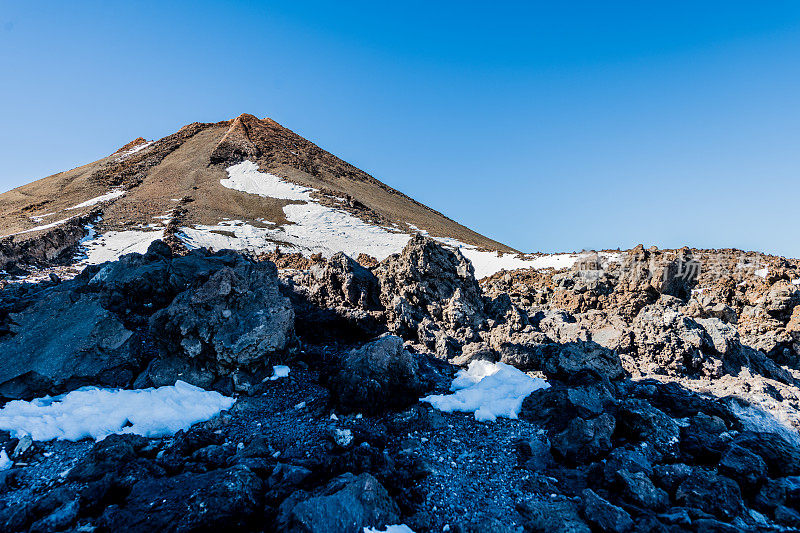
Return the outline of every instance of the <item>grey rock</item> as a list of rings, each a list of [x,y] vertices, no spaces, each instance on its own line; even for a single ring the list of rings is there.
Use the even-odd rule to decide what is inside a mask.
[[[632,473],[623,469],[618,472],[618,479],[620,483],[623,496],[631,502],[639,506],[656,511],[662,511],[669,503],[669,498],[666,492],[656,487],[645,473],[641,472]]]
[[[417,340],[441,357],[449,359],[458,353],[462,344],[480,340],[477,331],[485,326],[484,301],[480,287],[474,277],[474,270],[470,262],[457,250],[451,250],[429,238],[416,235],[409,242],[400,254],[391,255],[374,270],[380,284],[380,301],[386,309],[389,330],[406,339]]]
[[[133,335],[115,315],[101,307],[99,295],[89,294],[74,295],[67,289],[73,285],[61,284],[59,288],[20,313],[11,316],[13,335],[0,341],[0,351],[3,355],[3,363],[0,367],[0,395],[7,398],[28,398],[38,395],[68,391],[84,385],[123,387],[132,382],[133,372],[138,363],[132,340]]]
[[[614,431],[615,425],[614,419],[609,413],[604,413],[599,416],[589,420],[579,417],[573,418],[568,424],[565,430],[551,437],[552,448],[555,455],[573,463],[582,463],[607,452],[612,448],[611,437]]]
[[[160,340],[164,354],[180,354],[182,358],[212,365],[218,373],[223,375],[238,369],[265,368],[275,354],[283,352],[292,341],[294,328],[294,312],[289,300],[279,292],[276,266],[269,262],[238,265],[234,268],[223,267],[197,288],[182,293],[166,308],[154,314],[150,320],[150,334]]]
[[[767,471],[767,466],[763,459],[754,453],[737,445],[733,445],[723,454],[719,463],[718,468],[719,473],[737,481],[742,489],[746,491],[756,491],[766,477]]]
[[[399,518],[399,511],[385,489],[372,475],[364,473],[358,476],[346,474],[331,481],[320,494],[309,497],[306,493],[299,492],[289,497],[279,508],[277,524],[279,530],[290,532],[317,533],[337,532],[346,533],[361,533],[364,527],[382,527],[388,524],[396,524]]]
[[[372,412],[390,407],[404,407],[417,401],[425,386],[419,375],[419,365],[414,355],[405,350],[403,340],[389,334],[359,348],[341,354],[336,364],[336,368],[328,380],[332,400],[342,408],[364,412]]]
[[[553,501],[530,500],[517,503],[517,510],[525,520],[525,530],[540,533],[590,533],[590,529],[581,516],[577,504],[571,500]]]
[[[732,519],[740,515],[745,508],[739,487],[732,479],[716,475],[711,472],[695,472],[682,482],[676,491],[675,500],[679,505],[696,508],[723,519]]]
[[[633,521],[628,513],[623,509],[612,504],[598,495],[590,489],[585,489],[582,494],[583,510],[584,516],[588,522],[603,531],[618,533],[625,533],[633,528]]]
[[[164,479],[146,479],[135,483],[123,507],[109,506],[101,516],[97,524],[103,529],[113,531],[153,531],[240,530],[252,528],[261,518],[263,499],[263,488],[261,480],[249,469],[238,465],[224,470],[217,470],[202,474],[187,473]]]

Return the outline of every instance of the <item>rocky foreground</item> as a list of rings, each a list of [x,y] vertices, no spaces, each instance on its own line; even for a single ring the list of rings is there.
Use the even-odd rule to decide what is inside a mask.
[[[0,284],[0,395],[4,402],[69,392],[84,386],[143,388],[173,385],[179,380],[237,398],[232,408],[188,430],[160,438],[116,434],[99,441],[35,441],[25,435],[0,435],[13,467],[0,471],[0,531],[353,531],[404,523],[414,531],[786,531],[800,527],[800,394],[796,369],[800,363],[800,268],[797,262],[730,251],[662,251],[637,248],[611,264],[592,256],[568,270],[502,272],[478,283],[468,260],[432,240],[416,236],[402,252],[379,263],[362,257],[360,263],[342,254],[312,261],[282,257],[258,261],[238,253],[194,251],[178,256],[159,240],[146,253],[87,268],[72,280]],[[517,419],[478,421],[473,413],[445,413],[418,399],[430,394],[447,394],[458,369],[477,361],[502,362],[548,381],[524,399]],[[289,377],[272,379],[273,365],[289,365]]]

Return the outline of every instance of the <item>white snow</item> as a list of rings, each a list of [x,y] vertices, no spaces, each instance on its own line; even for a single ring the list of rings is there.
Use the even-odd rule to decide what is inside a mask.
[[[415,533],[411,528],[404,524],[399,524],[397,525],[387,525],[385,529],[381,530],[376,528],[366,527],[363,528],[363,533]]]
[[[120,161],[125,159],[133,154],[145,149],[152,145],[156,141],[149,141],[144,143],[137,145],[132,148],[121,153],[117,160]]]
[[[163,237],[164,230],[137,230],[111,231],[101,234],[96,234],[92,228],[88,226],[90,234],[81,241],[82,249],[85,257],[80,263],[84,265],[98,264],[108,261],[112,261],[127,253],[145,253],[152,242]]]
[[[122,196],[125,194],[125,190],[114,190],[102,195],[65,209],[68,210],[72,210],[79,209],[92,206],[100,203],[108,201],[113,200]]]
[[[766,268],[767,267],[753,271],[755,275],[764,278],[766,278],[770,269]]]
[[[55,214],[55,212],[50,212],[52,213],[46,213],[41,215],[37,215],[29,217],[32,221],[36,222],[40,222],[45,218],[49,216],[51,216]]]
[[[179,430],[186,430],[193,424],[208,420],[221,411],[231,408],[235,400],[213,391],[207,391],[178,380],[174,386],[133,390],[107,389],[87,387],[59,396],[36,399],[29,402],[20,400],[8,402],[0,411],[0,430],[7,430],[16,438],[27,434],[36,441],[63,440],[77,441],[86,438],[101,439],[114,433],[131,433],[149,437],[159,437],[173,434]]]
[[[792,284],[796,285],[800,285],[800,278],[799,278],[792,280]]]
[[[15,233],[7,235],[5,236],[24,234],[37,231],[48,229],[58,226],[70,220],[70,218],[66,218],[68,219],[64,219],[48,224],[39,226],[22,231]]]
[[[5,449],[0,451],[0,471],[7,470],[13,466],[13,462],[8,456]]]
[[[278,379],[288,377],[290,370],[289,366],[283,365],[274,365],[273,368],[273,375],[269,379],[274,381]]]
[[[466,370],[460,370],[451,384],[451,389],[455,393],[448,395],[431,395],[421,399],[439,410],[446,412],[474,412],[475,419],[481,421],[494,421],[498,417],[516,419],[524,399],[535,390],[549,387],[545,380],[531,377],[510,365],[479,360],[471,362]]]
[[[356,258],[362,252],[374,257],[380,261],[394,253],[400,253],[411,237],[409,234],[392,232],[380,226],[369,224],[344,211],[312,203],[303,205],[292,204],[284,207],[285,216],[292,224],[281,227],[276,234],[277,239],[291,242],[312,254],[318,252],[327,257],[339,251]]]
[[[190,249],[203,247],[213,250],[229,249],[236,250],[249,250],[262,253],[275,252],[276,244],[272,241],[274,229],[263,227],[257,227],[238,220],[232,221],[221,221],[216,225],[199,225],[192,227],[182,227],[178,235],[182,242]]]
[[[280,199],[312,201],[310,194],[314,189],[300,186],[284,180],[277,176],[264,172],[260,172],[257,165],[250,161],[246,160],[240,163],[227,168],[229,178],[220,180],[221,184],[228,188],[256,195]]]

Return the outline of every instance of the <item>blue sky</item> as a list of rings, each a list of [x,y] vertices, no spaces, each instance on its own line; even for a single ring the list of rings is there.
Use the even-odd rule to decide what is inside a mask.
[[[394,187],[486,235],[526,251],[559,251],[644,245],[746,248],[799,257],[800,147],[800,2],[491,2],[126,2],[0,2],[0,191],[104,156],[135,137],[160,138],[193,121],[219,121],[246,112],[269,116]]]

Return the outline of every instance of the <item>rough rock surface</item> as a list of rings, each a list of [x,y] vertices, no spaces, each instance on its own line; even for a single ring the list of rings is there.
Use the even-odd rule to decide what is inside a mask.
[[[0,433],[0,444],[16,464],[0,474],[0,529],[11,531],[92,530],[194,530],[210,527],[238,530],[353,531],[403,522],[416,531],[775,531],[800,525],[800,401],[792,343],[798,314],[796,268],[772,262],[766,277],[739,268],[727,277],[706,271],[691,281],[680,275],[688,257],[708,259],[703,253],[635,249],[610,266],[594,259],[570,271],[503,274],[478,285],[463,257],[428,239],[417,238],[402,253],[368,269],[343,255],[282,263],[285,269],[233,253],[190,252],[179,257],[158,242],[146,253],[88,269],[73,280],[3,286],[0,301],[0,346],[55,346],[79,330],[82,341],[60,361],[54,348],[48,360],[22,355],[2,394],[29,395],[102,383],[103,374],[76,368],[78,361],[109,368],[107,377],[124,386],[164,384],[179,377],[238,397],[232,410],[169,438],[113,436],[97,443],[37,442]],[[549,381],[525,399],[518,419],[481,423],[470,413],[442,413],[416,400],[423,395],[447,393],[457,366],[477,360],[504,361]],[[292,368],[289,378],[265,379],[278,358]],[[53,322],[78,309],[88,320]],[[653,262],[656,279],[632,271]],[[33,376],[34,368],[47,368],[51,382]],[[603,267],[590,277],[582,269]]]
[[[388,335],[356,349],[351,350],[340,355],[333,374],[328,380],[333,401],[346,410],[354,410],[360,412],[375,412],[390,408],[404,407],[416,402],[425,390],[426,384],[421,375],[420,365],[416,358],[404,348],[403,340],[395,336]]]
[[[429,238],[415,235],[399,255],[391,256],[374,269],[380,283],[380,301],[386,309],[389,331],[419,343],[446,360],[453,356],[463,343],[478,340],[477,331],[485,325],[486,317],[483,311],[484,301],[471,264],[459,251],[451,251]]]
[[[219,368],[228,370],[262,368],[272,361],[271,356],[284,351],[293,339],[294,311],[289,301],[279,290],[275,265],[269,262],[241,265],[234,268],[224,267],[213,274],[205,283],[176,297],[170,305],[153,315],[150,320],[151,335],[159,340],[166,354],[182,353],[186,358],[211,363]]]

